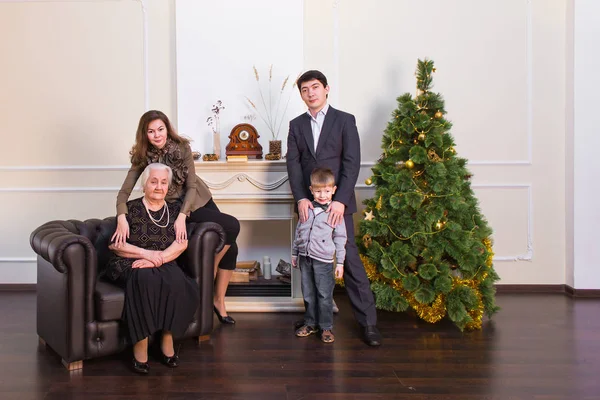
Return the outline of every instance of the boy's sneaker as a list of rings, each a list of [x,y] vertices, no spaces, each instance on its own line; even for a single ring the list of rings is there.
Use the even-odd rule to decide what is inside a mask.
[[[295,335],[298,337],[306,337],[319,331],[315,327],[308,325],[303,325],[295,331]]]
[[[325,343],[333,343],[335,339],[333,334],[331,330],[323,330],[321,333],[321,340]]]

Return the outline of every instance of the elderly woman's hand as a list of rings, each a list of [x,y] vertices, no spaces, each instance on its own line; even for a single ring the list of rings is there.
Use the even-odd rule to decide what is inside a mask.
[[[129,226],[125,214],[120,214],[117,218],[117,227],[115,232],[111,238],[111,240],[117,248],[118,247],[124,245],[126,241],[129,237]]]
[[[132,263],[132,268],[152,268],[156,266],[153,263],[146,259],[138,259]]]
[[[163,255],[158,251],[146,250],[143,255],[143,259],[147,260],[152,263],[154,267],[160,267],[164,262]]]
[[[180,213],[174,223],[175,235],[175,239],[178,243],[182,243],[187,240],[186,221],[186,215],[182,213]]]

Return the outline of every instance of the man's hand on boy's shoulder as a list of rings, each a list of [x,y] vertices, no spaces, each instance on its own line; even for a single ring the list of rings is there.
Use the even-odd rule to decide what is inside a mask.
[[[340,224],[344,216],[345,206],[343,203],[336,201],[332,201],[329,206],[327,210],[329,214],[327,223],[334,227]]]
[[[298,213],[300,222],[303,223],[307,221],[308,217],[308,208],[312,209],[314,208],[311,201],[307,199],[302,199],[298,201]]]

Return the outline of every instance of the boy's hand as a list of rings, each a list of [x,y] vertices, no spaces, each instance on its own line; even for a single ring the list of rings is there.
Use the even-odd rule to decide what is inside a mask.
[[[343,278],[344,272],[344,268],[343,264],[337,264],[335,271],[335,277],[339,279]]]
[[[297,263],[297,258],[296,256],[292,256],[292,267],[297,268],[298,268]]]

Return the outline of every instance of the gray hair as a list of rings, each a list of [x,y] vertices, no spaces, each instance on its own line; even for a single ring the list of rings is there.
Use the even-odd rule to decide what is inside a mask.
[[[173,174],[172,169],[167,165],[160,163],[151,163],[145,168],[141,175],[141,182],[142,188],[146,183],[151,171],[153,170],[166,169],[168,172],[168,181],[169,185],[171,185]]]

